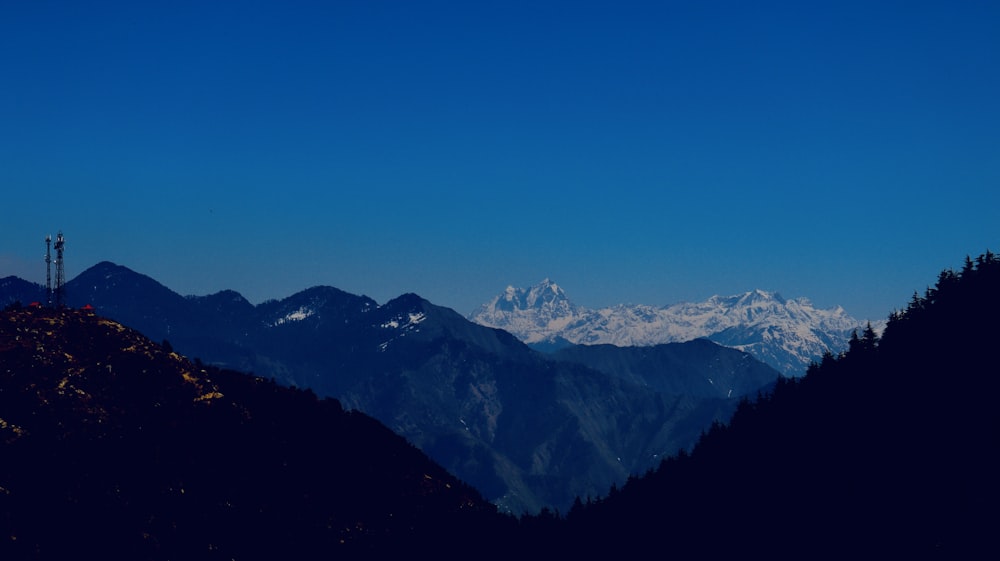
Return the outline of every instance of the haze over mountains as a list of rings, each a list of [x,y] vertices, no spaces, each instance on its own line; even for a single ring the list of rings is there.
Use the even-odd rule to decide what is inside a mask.
[[[704,341],[649,347],[641,355],[616,347],[588,349],[600,353],[599,368],[588,366],[572,355],[547,355],[533,350],[507,332],[475,324],[455,312],[408,293],[383,304],[330,287],[316,286],[280,300],[253,305],[233,290],[197,297],[182,297],[151,278],[106,261],[88,269],[66,284],[66,302],[72,306],[93,305],[103,315],[136,329],[154,340],[166,340],[181,354],[218,366],[270,377],[283,384],[310,389],[377,418],[504,509],[514,513],[535,512],[544,507],[567,510],[575,496],[593,496],[656,464],[661,457],[689,447],[712,422],[728,418],[740,397],[773,385],[780,373],[744,353]],[[41,300],[40,287],[8,278],[1,280],[0,302]]]
[[[477,323],[506,330],[536,348],[552,350],[569,343],[589,345],[645,346],[707,338],[720,344],[747,352],[788,376],[801,376],[812,361],[818,361],[825,352],[839,353],[845,349],[852,333],[863,329],[866,323],[849,316],[843,308],[816,309],[807,298],[785,299],[778,293],[757,290],[726,297],[714,296],[700,303],[681,303],[660,307],[624,304],[600,309],[591,309],[571,303],[562,287],[547,279],[529,289],[509,287],[468,317]],[[873,325],[878,332],[885,321],[875,321]]]

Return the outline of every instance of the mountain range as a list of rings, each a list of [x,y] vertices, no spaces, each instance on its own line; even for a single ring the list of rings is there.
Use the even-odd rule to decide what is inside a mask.
[[[206,364],[265,376],[287,386],[306,388],[376,418],[509,513],[536,512],[545,507],[566,511],[575,497],[595,495],[656,464],[660,458],[689,447],[712,422],[728,418],[740,398],[772,385],[780,373],[743,353],[704,340],[651,347],[638,354],[614,346],[587,350],[602,355],[595,368],[571,355],[550,355],[535,351],[505,331],[475,324],[452,310],[435,305],[411,293],[382,303],[330,287],[315,286],[283,299],[253,305],[234,291],[184,298],[149,277],[108,261],[92,266],[65,285],[65,302],[74,308],[92,304],[100,315],[113,319]],[[42,300],[41,287],[9,278],[0,280],[0,302]]]
[[[935,285],[890,316],[881,337],[868,328],[839,355],[827,354],[801,377],[779,377],[765,392],[741,399],[732,417],[712,423],[691,446],[596,496],[578,497],[565,515],[549,510],[513,519],[375,419],[308,390],[286,388],[270,380],[193,361],[90,308],[82,310],[10,303],[0,313],[0,558],[45,560],[75,557],[110,559],[372,559],[407,555],[440,559],[498,559],[547,557],[628,558],[656,554],[679,558],[840,559],[844,558],[981,559],[995,558],[995,530],[1000,522],[1000,412],[994,402],[1000,386],[994,349],[1000,308],[1000,259],[988,252],[958,271],[944,270]],[[632,387],[665,384],[637,364],[663,365],[713,348],[703,340],[690,345],[634,348],[623,359],[611,345],[581,347],[596,368],[627,375]],[[377,353],[414,339],[436,319],[399,309],[375,319],[378,329],[410,328]],[[300,323],[324,312],[292,308],[285,323]],[[117,278],[129,286],[136,280],[128,270]],[[105,265],[98,273],[115,273],[118,267]],[[551,368],[567,362],[547,356]],[[2,278],[0,287],[24,286]],[[534,437],[525,425],[520,438]]]
[[[598,309],[588,308],[571,303],[562,287],[546,278],[541,283],[526,289],[511,286],[468,316],[470,320],[483,325],[503,329],[536,348],[543,350],[557,349],[567,344],[631,346],[645,346],[706,338],[722,345],[744,351],[773,367],[786,376],[801,376],[812,362],[820,360],[825,352],[836,354],[846,349],[851,334],[864,328],[866,323],[853,318],[842,308],[816,309],[807,298],[785,299],[779,293],[756,290],[732,296],[714,296],[703,302],[681,303],[660,307],[644,305],[620,305]],[[877,332],[883,327],[884,320],[872,323]]]

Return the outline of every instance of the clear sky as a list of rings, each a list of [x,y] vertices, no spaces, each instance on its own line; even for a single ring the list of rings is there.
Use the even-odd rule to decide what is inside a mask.
[[[466,314],[508,286],[528,286],[550,277],[578,304],[594,307],[623,303],[663,305],[762,288],[829,307],[842,304],[854,317],[880,319],[935,281],[939,271],[1000,245],[1000,2],[916,1],[468,2],[341,0],[309,2],[52,2],[4,1],[0,7],[0,273],[44,282],[44,235],[65,232],[67,278],[105,259],[150,275],[181,294],[207,294],[231,287],[256,303],[322,284],[385,301],[408,291]]]

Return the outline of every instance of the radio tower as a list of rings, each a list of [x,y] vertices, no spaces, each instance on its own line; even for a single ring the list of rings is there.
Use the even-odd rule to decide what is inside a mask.
[[[61,230],[57,235],[55,243],[56,257],[56,273],[55,294],[57,307],[62,307],[63,302],[65,278],[64,269],[64,261],[63,254],[65,241]]]
[[[45,239],[46,245],[45,264],[46,262],[46,305],[51,307],[52,303],[52,291],[51,268],[51,243],[52,239],[51,235],[47,235]]]

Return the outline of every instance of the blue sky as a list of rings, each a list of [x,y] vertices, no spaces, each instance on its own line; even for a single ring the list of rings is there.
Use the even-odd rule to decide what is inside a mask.
[[[68,278],[105,259],[150,275],[181,294],[207,294],[231,287],[257,303],[322,283],[384,301],[409,291],[466,314],[509,285],[528,286],[548,277],[562,285],[573,301],[594,307],[626,302],[662,305],[761,288],[844,308],[854,316],[881,319],[936,279],[938,271],[1000,244],[1000,4],[993,2],[365,2],[6,2],[0,10],[0,155],[4,218],[0,225],[0,274],[44,281],[44,236],[64,231]]]

